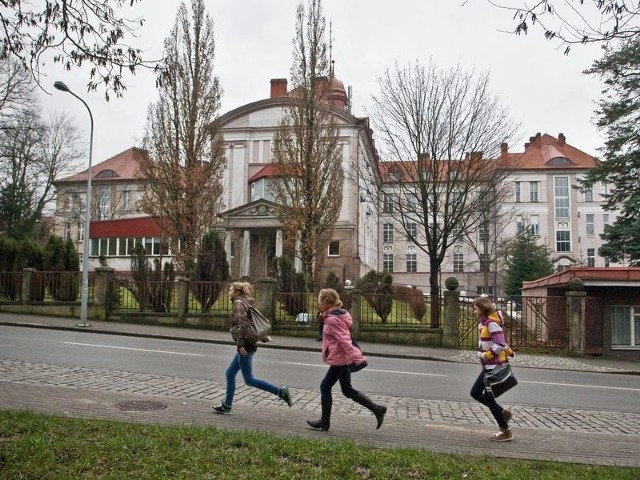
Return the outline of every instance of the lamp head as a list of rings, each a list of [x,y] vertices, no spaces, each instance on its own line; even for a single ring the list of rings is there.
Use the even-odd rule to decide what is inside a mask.
[[[66,84],[61,81],[57,81],[55,82],[54,83],[54,87],[59,90],[65,92],[69,92],[69,89]]]

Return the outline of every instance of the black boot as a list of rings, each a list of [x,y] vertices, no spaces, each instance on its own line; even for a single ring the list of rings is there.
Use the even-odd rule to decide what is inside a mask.
[[[307,424],[313,428],[320,429],[323,431],[328,431],[330,426],[330,420],[332,405],[332,398],[331,397],[327,398],[321,398],[321,419],[316,421],[307,420]]]
[[[355,402],[362,405],[374,413],[377,421],[377,425],[376,429],[379,429],[381,427],[384,420],[384,417],[387,411],[387,406],[377,405],[365,395],[357,391],[357,394],[351,397]]]

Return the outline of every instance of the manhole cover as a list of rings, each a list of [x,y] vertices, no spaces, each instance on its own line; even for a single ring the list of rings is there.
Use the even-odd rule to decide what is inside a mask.
[[[157,401],[124,401],[116,404],[117,408],[123,411],[142,411],[161,410],[167,408],[167,405],[161,402]]]

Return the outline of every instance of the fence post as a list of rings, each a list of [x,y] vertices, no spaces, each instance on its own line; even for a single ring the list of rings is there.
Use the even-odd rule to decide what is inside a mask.
[[[585,314],[586,292],[584,292],[584,285],[581,279],[573,277],[570,281],[566,292],[567,324],[568,338],[567,351],[572,354],[585,355]]]
[[[351,292],[352,297],[352,301],[350,313],[352,317],[353,322],[352,327],[352,333],[355,335],[359,334],[361,329],[361,324],[362,310],[361,305],[362,295],[362,291],[358,289],[353,289]]]
[[[93,299],[93,316],[99,318],[103,319],[107,318],[111,299],[111,288],[114,275],[114,268],[101,266],[95,268]]]
[[[277,289],[277,279],[270,277],[262,277],[257,280],[255,284],[256,296],[256,307],[268,318],[275,324],[275,296]]]
[[[460,293],[457,289],[459,284],[458,280],[454,277],[450,277],[445,280],[445,285],[447,289],[444,293],[444,316],[442,342],[442,347],[447,347],[454,348],[458,346],[458,327],[460,311]]]
[[[177,315],[179,319],[183,319],[187,317],[188,311],[189,283],[189,278],[185,277],[175,277],[178,285],[178,296]]]
[[[32,268],[23,268],[22,284],[22,288],[21,297],[22,304],[28,304],[32,300],[33,296],[33,281],[36,270]]]

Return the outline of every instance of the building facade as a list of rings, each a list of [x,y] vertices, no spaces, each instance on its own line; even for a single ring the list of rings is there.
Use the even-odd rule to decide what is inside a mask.
[[[540,243],[548,245],[557,271],[572,265],[591,267],[610,266],[597,253],[604,227],[615,220],[615,214],[602,209],[607,185],[598,185],[584,193],[577,189],[578,182],[596,163],[595,158],[568,144],[564,135],[537,134],[529,139],[522,151],[512,152],[503,143],[499,159],[508,159],[512,166],[505,181],[508,194],[503,204],[494,206],[503,212],[504,223],[494,223],[462,237],[448,251],[440,272],[441,286],[450,275],[459,279],[461,289],[469,294],[485,293],[501,295],[504,264],[497,251],[504,240],[515,237],[518,231],[529,227],[538,237]],[[337,122],[345,177],[342,191],[334,193],[342,196],[342,208],[324,257],[324,272],[334,272],[342,280],[356,280],[370,270],[387,271],[393,274],[394,282],[429,290],[429,264],[427,254],[414,244],[404,228],[399,228],[384,195],[400,180],[393,177],[389,162],[380,162],[368,118],[351,115],[347,91],[339,80],[331,78],[329,107]],[[274,136],[288,106],[286,79],[271,79],[269,97],[237,108],[221,116],[218,120],[226,151],[227,167],[224,173],[224,207],[219,224],[211,226],[222,232],[233,278],[255,278],[273,274],[271,258],[288,253],[284,251],[283,232],[278,217],[278,206],[269,188],[275,171],[271,159]],[[145,245],[150,255],[171,259],[171,252],[162,248],[160,227],[137,208],[142,183],[137,166],[146,150],[132,148],[92,167],[92,188],[91,269],[98,265],[100,257],[118,271],[128,271],[130,267],[129,251],[137,241]],[[84,240],[83,212],[87,175],[85,171],[57,181],[56,234],[73,240],[81,253]]]

